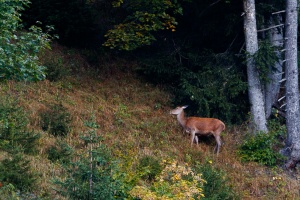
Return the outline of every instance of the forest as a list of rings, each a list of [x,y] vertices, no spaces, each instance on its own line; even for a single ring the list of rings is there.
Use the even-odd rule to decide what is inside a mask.
[[[138,200],[249,199],[300,199],[300,122],[298,55],[298,0],[245,0],[241,1],[227,0],[105,0],[2,0],[0,6],[0,179],[0,200],[55,199],[105,200],[116,199]]]

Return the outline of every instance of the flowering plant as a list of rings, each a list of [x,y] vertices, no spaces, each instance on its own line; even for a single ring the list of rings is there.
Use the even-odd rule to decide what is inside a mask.
[[[206,181],[201,178],[201,174],[194,173],[187,163],[180,164],[176,161],[169,162],[164,160],[163,163],[165,167],[159,176],[157,176],[153,184],[150,188],[146,186],[135,186],[130,192],[130,196],[140,198],[144,200],[169,200],[173,199],[182,200],[188,200],[199,199],[204,196],[202,187],[204,182]]]

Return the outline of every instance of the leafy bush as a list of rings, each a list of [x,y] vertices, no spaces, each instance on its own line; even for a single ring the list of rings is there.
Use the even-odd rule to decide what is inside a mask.
[[[175,161],[171,162],[164,161],[165,168],[162,171],[156,178],[155,182],[150,187],[144,186],[135,186],[130,192],[130,196],[140,199],[151,199],[155,200],[164,199],[168,200],[171,199],[182,200],[186,200],[199,199],[204,197],[203,192],[203,185],[206,181],[202,179],[202,175],[200,173],[196,173],[186,164],[180,164]]]
[[[286,133],[285,126],[281,126],[273,122],[271,122],[271,128],[268,134],[264,133],[258,133],[254,135],[248,135],[248,136],[240,147],[238,153],[242,160],[243,161],[254,161],[267,166],[274,166],[280,162],[283,158],[281,154],[279,153],[278,146],[280,146],[279,139],[279,137],[284,137],[283,135]]]
[[[40,136],[32,131],[27,131],[27,125],[29,122],[27,117],[23,109],[17,105],[17,102],[10,99],[2,99],[0,102],[0,149],[12,153],[20,152],[21,151],[26,153],[30,153],[35,152],[36,144]]]
[[[38,54],[42,49],[46,48],[50,48],[49,41],[50,35],[42,32],[42,29],[35,26],[30,27],[28,31],[19,31],[22,27],[20,24],[20,12],[24,9],[23,7],[28,5],[30,1],[24,0],[7,0],[0,4],[0,30],[1,28],[0,41],[1,46],[0,51],[0,79],[6,79],[25,80],[32,81],[41,80],[45,78],[45,67],[40,65],[38,58]]]
[[[203,186],[203,188],[205,199],[209,199],[214,200],[216,199],[229,200],[233,199],[236,200],[240,199],[231,186],[229,186],[227,182],[229,180],[226,176],[225,172],[222,171],[217,169],[212,165],[212,161],[208,161],[207,163],[201,164],[196,164],[195,168],[196,172],[202,173],[202,178],[207,181],[206,182]]]
[[[139,172],[140,170],[142,175],[143,174],[141,178],[145,180],[153,181],[158,174],[162,171],[162,167],[157,159],[154,158],[150,156],[146,156],[142,158],[141,158],[139,162],[138,169]]]
[[[41,126],[44,131],[49,131],[49,133],[55,136],[65,136],[70,132],[70,128],[71,116],[67,111],[67,109],[61,104],[52,104],[51,106],[50,104],[50,108],[51,109],[40,112],[41,122]]]
[[[97,136],[97,132],[98,126],[94,121],[90,121],[85,123],[85,124],[90,130],[85,133],[81,138],[84,142],[86,146],[87,151],[75,157],[76,162],[71,162],[64,165],[66,177],[61,180],[57,179],[53,182],[60,187],[55,190],[62,195],[71,199],[103,199],[107,200],[118,199],[125,199],[125,194],[122,190],[122,185],[120,181],[114,178],[114,175],[117,168],[108,149],[104,145],[100,144],[101,142],[101,137]]]

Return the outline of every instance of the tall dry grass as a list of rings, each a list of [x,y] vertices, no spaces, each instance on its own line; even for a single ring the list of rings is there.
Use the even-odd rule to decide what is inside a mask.
[[[56,82],[44,81],[33,83],[24,83],[9,81],[0,85],[0,95],[13,97],[18,99],[21,106],[25,108],[30,118],[30,128],[43,133],[39,143],[39,154],[30,158],[33,169],[40,173],[39,183],[36,189],[40,195],[55,197],[55,192],[51,189],[54,187],[51,181],[55,176],[61,176],[63,172],[61,166],[57,163],[50,163],[45,154],[47,149],[54,144],[57,139],[41,130],[39,113],[47,108],[48,103],[61,103],[72,116],[71,131],[65,139],[69,145],[79,152],[84,149],[78,136],[85,131],[84,121],[95,115],[97,122],[100,126],[98,134],[103,136],[105,144],[111,148],[115,156],[121,159],[125,159],[129,156],[138,157],[149,155],[159,158],[172,158],[179,161],[192,162],[197,161],[201,163],[211,161],[213,166],[225,172],[229,180],[228,184],[232,186],[242,199],[300,199],[300,178],[298,173],[294,171],[293,176],[280,168],[269,168],[253,163],[242,163],[236,153],[238,146],[242,141],[246,132],[245,127],[228,127],[223,135],[224,144],[221,148],[219,157],[212,153],[215,145],[213,139],[208,139],[201,142],[199,146],[190,147],[189,137],[185,135],[174,117],[168,114],[172,107],[171,102],[172,95],[160,88],[144,81],[134,73],[134,69],[138,67],[138,63],[124,59],[113,58],[99,59],[97,66],[91,66],[78,51],[64,48],[55,44],[52,51],[44,54],[42,61],[48,60],[58,56],[63,59],[63,66],[70,68],[71,74]],[[0,153],[0,157],[6,156]]]

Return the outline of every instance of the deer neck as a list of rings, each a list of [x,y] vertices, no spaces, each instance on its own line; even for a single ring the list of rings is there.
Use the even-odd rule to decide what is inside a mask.
[[[187,119],[186,120],[185,115],[183,111],[181,113],[177,115],[177,119],[181,126],[184,128],[186,127],[186,123]]]

